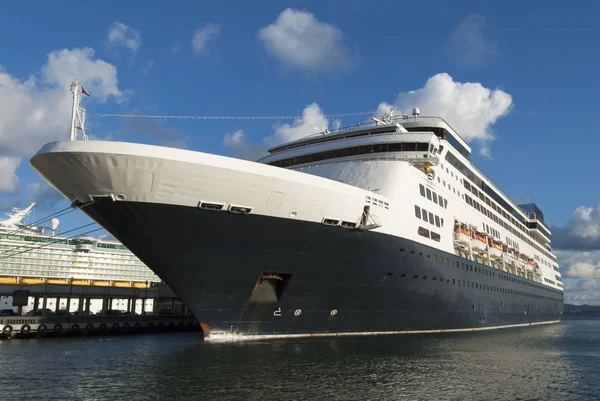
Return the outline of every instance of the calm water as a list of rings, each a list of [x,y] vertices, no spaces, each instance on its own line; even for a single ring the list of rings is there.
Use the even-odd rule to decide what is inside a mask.
[[[537,328],[503,330],[490,332],[333,339],[320,339],[234,344],[204,344],[195,333],[102,338],[58,339],[0,342],[0,399],[5,400],[19,399],[28,400],[95,400],[99,399],[156,400],[238,400],[249,399],[270,400],[375,400],[420,399],[434,400],[457,399],[513,400],[518,399],[600,399],[600,320],[567,320],[560,324]]]

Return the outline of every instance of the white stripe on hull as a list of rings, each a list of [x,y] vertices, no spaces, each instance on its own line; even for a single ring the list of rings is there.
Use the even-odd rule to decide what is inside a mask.
[[[485,327],[467,328],[449,329],[427,330],[384,331],[364,332],[312,333],[292,334],[265,334],[249,335],[224,332],[212,332],[204,337],[204,340],[208,342],[237,342],[274,339],[312,338],[319,337],[341,337],[364,336],[402,335],[405,334],[428,334],[441,333],[464,332],[471,332],[491,330],[533,326],[560,323],[559,319],[554,321],[526,323],[509,325]]]

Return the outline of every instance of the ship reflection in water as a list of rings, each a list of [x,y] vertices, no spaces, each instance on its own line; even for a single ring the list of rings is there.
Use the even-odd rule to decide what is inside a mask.
[[[274,400],[329,399],[333,400],[456,399],[560,399],[594,399],[600,392],[598,358],[600,354],[600,320],[565,320],[561,324],[520,329],[511,329],[489,332],[350,338],[311,339],[219,344],[202,342],[196,334],[130,336],[108,339],[62,339],[46,341],[13,341],[0,343],[0,362],[3,367],[0,382],[4,399],[74,399],[183,400],[219,399],[230,400],[249,399]]]

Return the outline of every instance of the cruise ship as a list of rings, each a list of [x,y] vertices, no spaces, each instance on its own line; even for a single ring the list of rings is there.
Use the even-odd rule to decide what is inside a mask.
[[[82,122],[71,126],[71,140],[46,144],[29,162],[48,183],[123,243],[175,291],[201,322],[206,340],[241,340],[290,337],[397,334],[483,330],[560,322],[563,306],[563,287],[556,257],[551,250],[551,233],[537,204],[518,205],[470,160],[471,148],[447,122],[437,117],[423,117],[415,107],[411,117],[391,112],[368,123],[322,132],[270,149],[267,156],[255,162],[193,151],[141,144],[77,139]],[[75,82],[73,122],[77,109],[78,88]]]
[[[46,221],[46,225],[27,224],[23,221],[34,212],[35,202],[23,209],[13,208],[5,220],[0,220],[0,284],[18,285],[39,284],[71,284],[81,286],[92,286],[134,288],[146,288],[152,283],[159,283],[161,279],[146,266],[122,244],[117,241],[85,236],[66,237],[58,230],[59,218],[42,219],[41,222]],[[12,308],[12,297],[7,296],[0,299],[0,309]],[[90,304],[90,312],[96,312],[101,309],[102,299],[93,299]],[[46,306],[52,310],[56,309],[56,298],[50,298]],[[146,303],[143,309],[152,310],[153,300],[138,300]],[[33,296],[24,312],[34,306]],[[77,303],[78,299],[71,302]]]

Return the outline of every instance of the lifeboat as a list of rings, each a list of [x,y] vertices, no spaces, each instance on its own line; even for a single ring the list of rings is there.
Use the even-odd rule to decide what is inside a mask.
[[[465,245],[469,245],[470,243],[471,238],[468,230],[465,224],[456,222],[454,228],[454,241],[461,244]]]
[[[528,271],[533,271],[535,267],[534,260],[531,258],[527,258],[527,263],[526,267]]]
[[[489,251],[490,257],[497,259],[502,257],[503,249],[502,242],[497,240],[490,238],[488,240]]]
[[[486,252],[488,247],[487,246],[486,235],[480,232],[476,231],[472,234],[471,242],[471,246],[473,251],[480,252]]]
[[[505,265],[508,269],[513,270],[516,268],[516,264],[517,260],[515,256],[515,248],[507,246],[505,246],[505,251],[503,254],[503,258]]]
[[[524,254],[520,253],[518,255],[517,263],[517,267],[518,271],[522,274],[524,274],[526,266],[527,266],[526,256]]]

